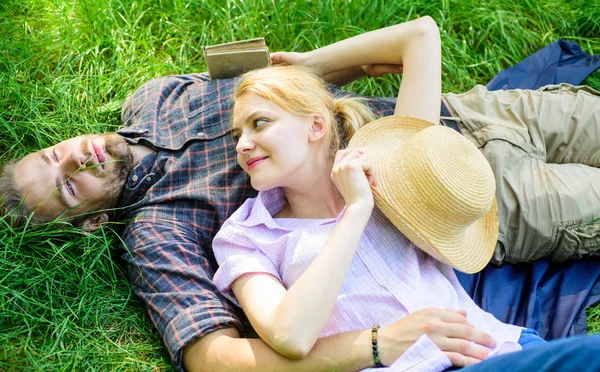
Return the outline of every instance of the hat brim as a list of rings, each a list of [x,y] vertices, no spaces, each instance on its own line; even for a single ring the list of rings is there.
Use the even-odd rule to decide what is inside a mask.
[[[497,206],[495,196],[490,209],[484,216],[468,226],[458,228],[449,221],[439,219],[432,221],[430,216],[424,215],[421,206],[413,204],[410,197],[395,195],[392,190],[409,190],[411,185],[403,185],[404,177],[390,173],[398,171],[388,163],[392,160],[389,154],[403,145],[413,136],[425,129],[436,125],[421,119],[409,117],[393,116],[379,119],[363,127],[355,133],[350,142],[348,147],[360,147],[366,149],[369,160],[374,169],[377,180],[377,186],[373,188],[374,199],[377,206],[396,227],[419,248],[431,256],[466,273],[473,273],[482,270],[489,262],[495,249],[498,232]],[[390,188],[390,180],[401,183]]]

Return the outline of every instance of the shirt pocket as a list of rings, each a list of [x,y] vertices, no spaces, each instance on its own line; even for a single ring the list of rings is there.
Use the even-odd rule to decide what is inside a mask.
[[[571,259],[580,259],[589,256],[600,256],[600,221],[597,220],[583,223],[572,221],[555,222],[553,232],[554,242],[549,249],[553,261],[563,261]]]
[[[187,90],[187,97],[186,114],[189,128],[194,132],[188,136],[202,140],[214,139],[226,135],[231,129],[231,117],[233,102],[231,95],[231,88],[234,83],[227,80],[225,82],[217,81],[209,81],[190,85]]]

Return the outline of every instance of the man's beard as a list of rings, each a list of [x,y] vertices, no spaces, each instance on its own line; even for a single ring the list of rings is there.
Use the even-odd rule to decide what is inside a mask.
[[[116,207],[120,197],[121,193],[129,174],[133,170],[134,164],[133,154],[129,145],[122,136],[115,133],[102,134],[105,140],[105,150],[113,159],[114,163],[112,171],[104,177],[104,183],[105,195],[97,209],[104,210]],[[84,146],[84,154],[90,157],[92,156],[87,149],[87,146]]]

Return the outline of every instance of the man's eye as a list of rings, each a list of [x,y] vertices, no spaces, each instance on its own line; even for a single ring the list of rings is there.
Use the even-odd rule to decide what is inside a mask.
[[[56,162],[59,162],[58,156],[57,155],[54,149],[53,148],[52,153],[53,157]]]
[[[69,183],[71,182],[65,181],[65,186],[71,195],[73,196],[75,195],[73,186]]]

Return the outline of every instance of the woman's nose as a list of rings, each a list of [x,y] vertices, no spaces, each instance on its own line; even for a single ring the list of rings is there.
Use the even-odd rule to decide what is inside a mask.
[[[236,147],[236,151],[241,154],[247,153],[248,152],[252,150],[255,146],[254,142],[251,139],[247,134],[242,134],[239,138]]]

